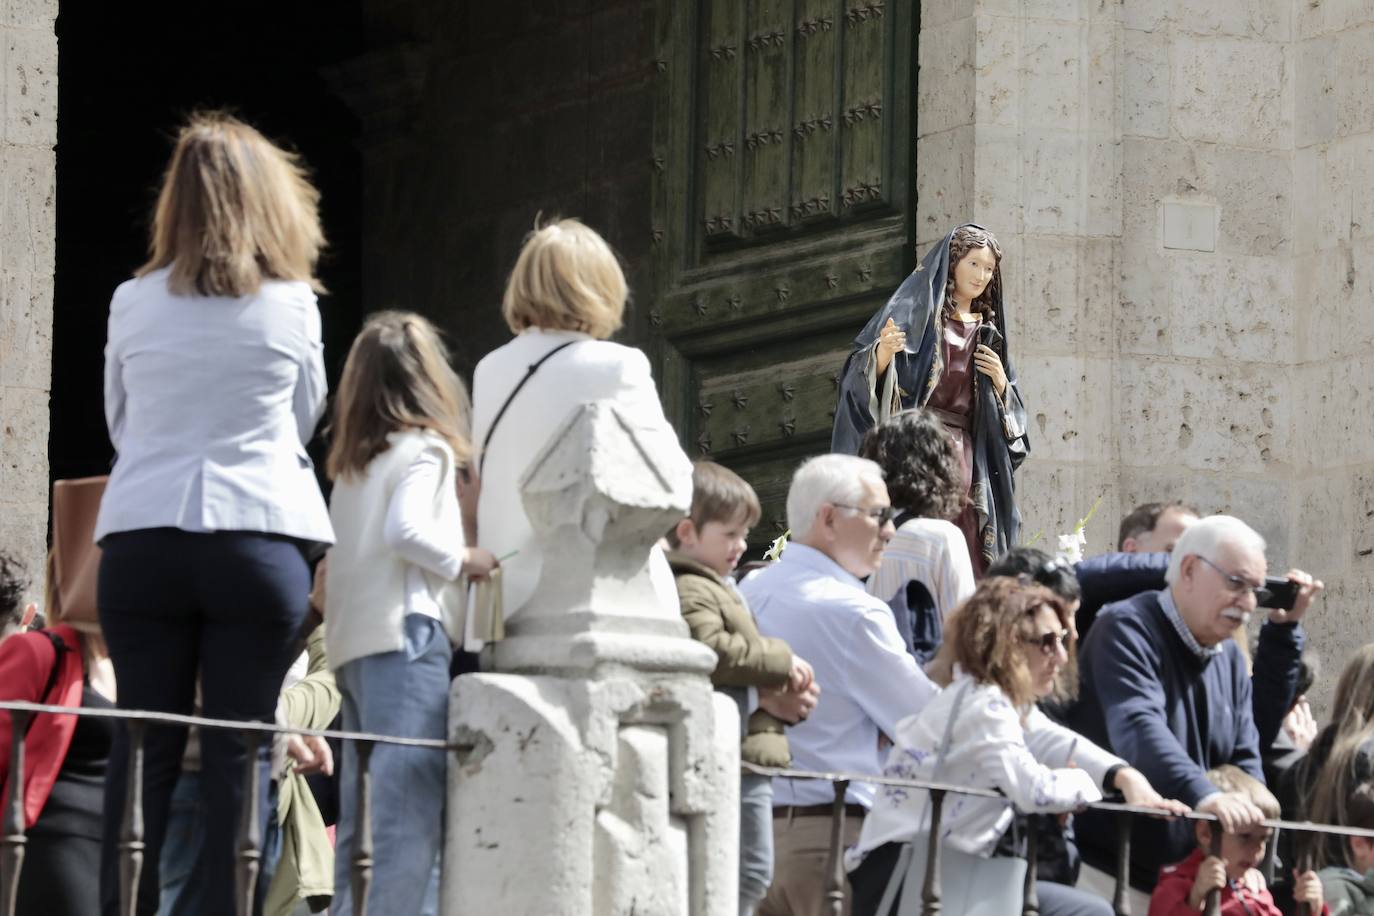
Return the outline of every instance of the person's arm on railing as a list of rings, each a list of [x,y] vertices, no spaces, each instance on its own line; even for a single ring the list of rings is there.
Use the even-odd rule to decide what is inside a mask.
[[[1139,619],[1123,616],[1113,616],[1097,623],[1094,651],[1085,655],[1104,716],[1110,745],[1119,756],[1140,770],[1158,792],[1193,807],[1217,790],[1205,777],[1203,768],[1193,761],[1172,732],[1165,717],[1166,699],[1159,678],[1160,662]]]

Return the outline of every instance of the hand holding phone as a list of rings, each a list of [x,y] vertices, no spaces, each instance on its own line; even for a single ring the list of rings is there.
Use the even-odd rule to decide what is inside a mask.
[[[1290,569],[1284,578],[1266,577],[1265,589],[1270,592],[1257,605],[1270,609],[1269,622],[1278,624],[1296,623],[1304,616],[1313,601],[1324,589],[1324,584],[1302,570]]]

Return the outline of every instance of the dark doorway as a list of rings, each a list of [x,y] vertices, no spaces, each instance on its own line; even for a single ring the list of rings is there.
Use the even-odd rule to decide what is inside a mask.
[[[361,54],[364,33],[361,0],[336,0],[329,4],[244,2],[226,6],[149,0],[136,4],[61,2],[56,27],[59,43],[59,97],[56,198],[57,226],[50,465],[54,479],[106,473],[112,455],[103,418],[102,391],[103,351],[110,294],[145,259],[148,215],[176,131],[186,114],[198,108],[226,108],[302,155],[322,192],[323,219],[330,246],[319,270],[330,295],[320,298],[331,387],[361,318],[361,240],[362,162],[356,144],[360,130],[356,117],[330,89],[324,74],[332,66]]]

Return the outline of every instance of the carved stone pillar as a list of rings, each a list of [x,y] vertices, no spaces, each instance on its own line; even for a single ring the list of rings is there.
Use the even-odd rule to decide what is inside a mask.
[[[714,693],[709,680],[715,653],[692,641],[680,616],[656,602],[649,571],[649,547],[689,507],[690,467],[669,426],[643,427],[608,402],[595,402],[578,407],[531,463],[522,481],[525,507],[542,542],[545,560],[536,594],[492,651],[493,672],[459,678],[452,695],[451,734],[467,748],[455,755],[450,770],[444,898],[446,915],[728,914],[737,911],[738,775],[739,722],[734,703]]]

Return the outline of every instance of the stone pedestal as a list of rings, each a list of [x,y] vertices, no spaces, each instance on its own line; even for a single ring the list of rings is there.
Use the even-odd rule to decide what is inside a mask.
[[[522,480],[525,508],[542,540],[545,562],[537,591],[490,653],[491,672],[457,679],[452,695],[451,736],[465,747],[451,760],[443,913],[512,915],[733,914],[737,908],[738,774],[739,722],[735,706],[710,688],[715,653],[692,641],[679,614],[658,602],[650,577],[650,547],[690,504],[690,467],[668,426],[641,427],[610,403],[579,406],[530,465]]]

